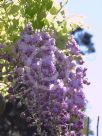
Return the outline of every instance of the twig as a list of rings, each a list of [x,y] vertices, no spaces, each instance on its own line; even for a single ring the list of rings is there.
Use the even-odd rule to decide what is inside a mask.
[[[89,116],[87,119],[87,136],[89,136],[89,122],[90,124],[89,120]]]
[[[97,136],[99,136],[99,117],[98,115],[97,122]]]

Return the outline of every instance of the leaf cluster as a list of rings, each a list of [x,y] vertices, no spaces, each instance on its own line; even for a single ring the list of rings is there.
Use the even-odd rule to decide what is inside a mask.
[[[4,0],[0,1],[0,43],[3,43],[11,45],[12,44],[17,40],[20,34],[24,28],[27,23],[30,22],[32,23],[33,27],[34,30],[45,29],[48,31],[54,30],[54,35],[56,38],[57,42],[57,46],[62,49],[64,49],[64,45],[67,40],[68,35],[71,31],[77,27],[77,24],[74,23],[70,21],[70,17],[67,16],[65,12],[64,7],[68,2],[68,0],[63,0],[63,1],[59,3],[55,3],[55,0]]]

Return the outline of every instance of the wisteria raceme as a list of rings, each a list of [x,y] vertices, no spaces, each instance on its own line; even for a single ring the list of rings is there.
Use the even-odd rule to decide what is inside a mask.
[[[27,117],[28,122],[32,121],[32,125],[37,124],[38,128],[42,125],[49,130],[52,136],[81,136],[81,130],[84,124],[84,113],[86,102],[85,97],[83,91],[83,84],[89,85],[89,83],[86,79],[86,70],[88,69],[82,67],[83,60],[81,59],[76,60],[74,56],[80,56],[80,51],[77,44],[71,35],[66,45],[66,49],[69,53],[66,55],[56,47],[55,39],[50,36],[47,32],[43,31],[33,32],[31,24],[28,24],[22,33],[20,38],[15,45],[13,51],[15,55],[15,62],[16,66],[14,68],[14,82],[12,86],[13,90],[9,89],[11,96],[20,97],[20,102],[25,104],[31,116]],[[23,112],[25,113],[21,113],[21,116],[24,117],[26,116],[26,111]],[[42,133],[39,128],[38,134]]]

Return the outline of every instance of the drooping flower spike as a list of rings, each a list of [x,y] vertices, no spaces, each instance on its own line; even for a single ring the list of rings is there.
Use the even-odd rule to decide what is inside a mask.
[[[28,24],[22,33],[19,39],[15,45],[13,50],[15,54],[15,61],[16,65],[14,68],[14,74],[16,75],[14,79],[15,81],[12,86],[13,90],[13,94],[15,97],[19,97],[21,102],[25,104],[30,114],[30,117],[27,117],[27,121],[32,121],[32,125],[36,124],[38,128],[42,126],[42,124],[46,128],[51,132],[51,136],[81,136],[81,130],[84,124],[84,111],[86,103],[85,97],[83,91],[83,84],[89,84],[85,77],[86,75],[86,69],[81,66],[82,59],[77,60],[74,56],[80,56],[80,51],[77,44],[71,35],[68,39],[68,41],[66,44],[66,51],[68,51],[67,55],[58,49],[56,45],[55,39],[51,37],[48,33],[44,31],[37,32],[33,32],[31,24]],[[23,89],[17,89],[19,85]],[[25,113],[21,113],[21,116],[25,115],[26,111]],[[39,134],[43,132],[39,130]]]

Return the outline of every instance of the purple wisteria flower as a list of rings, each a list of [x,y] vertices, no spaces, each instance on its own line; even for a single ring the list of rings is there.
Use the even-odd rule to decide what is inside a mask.
[[[80,51],[77,44],[71,35],[66,45],[66,50],[68,51],[68,55],[66,55],[56,47],[55,39],[50,36],[47,32],[33,32],[31,24],[28,24],[22,33],[20,38],[15,45],[13,50],[15,54],[15,59],[16,65],[14,69],[14,74],[16,74],[13,85],[12,84],[13,90],[13,95],[20,98],[22,103],[24,103],[30,113],[31,117],[27,117],[27,122],[32,121],[32,125],[36,124],[38,128],[43,124],[45,128],[49,129],[51,133],[51,136],[79,136],[80,131],[83,127],[84,119],[84,111],[86,103],[85,97],[83,91],[83,84],[89,84],[85,77],[86,75],[86,69],[81,66],[79,62],[83,61],[82,59],[78,60],[74,59],[78,54],[80,57]],[[20,117],[24,117],[27,115],[23,112]],[[16,89],[20,84],[22,89]],[[39,129],[39,135],[41,133]],[[11,89],[10,90],[11,93]]]

